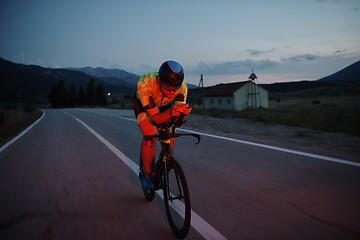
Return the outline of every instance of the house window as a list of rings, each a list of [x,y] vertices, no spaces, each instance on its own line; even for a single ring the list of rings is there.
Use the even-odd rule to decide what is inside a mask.
[[[222,99],[218,99],[219,106],[220,105],[222,104]]]
[[[231,99],[227,99],[227,104],[230,105],[231,103]]]
[[[214,104],[214,100],[212,99],[210,99],[211,106],[212,105]]]

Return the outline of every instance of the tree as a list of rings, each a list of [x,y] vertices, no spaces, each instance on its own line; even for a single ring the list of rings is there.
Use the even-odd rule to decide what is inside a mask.
[[[56,108],[61,106],[64,107],[69,106],[69,94],[67,89],[65,86],[63,81],[61,79],[59,82],[54,84],[49,93],[48,97],[49,103],[50,101],[51,106]]]
[[[86,103],[86,95],[83,87],[80,87],[78,95],[78,104],[81,105],[85,105]]]
[[[57,83],[55,83],[50,90],[49,94],[48,95],[49,105],[54,108],[57,108],[59,104],[58,96],[59,96],[58,90],[58,86]]]
[[[65,85],[63,81],[61,79],[58,84],[58,96],[59,106],[66,107],[69,105],[69,95],[68,90]]]
[[[108,104],[108,103],[105,92],[100,84],[97,88],[97,103],[101,106],[107,106]]]
[[[69,103],[70,107],[75,107],[77,104],[77,100],[76,89],[74,85],[75,84],[71,84],[69,95]]]
[[[86,91],[87,104],[93,106],[96,104],[96,95],[95,80],[94,78],[90,78],[90,79],[87,86]]]

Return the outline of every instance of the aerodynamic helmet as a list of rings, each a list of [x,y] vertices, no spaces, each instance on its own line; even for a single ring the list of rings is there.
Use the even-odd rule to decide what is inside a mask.
[[[178,62],[174,61],[166,61],[160,66],[159,71],[159,77],[160,83],[164,84],[164,85],[176,87],[180,87],[183,81],[184,77],[184,72],[183,68]]]

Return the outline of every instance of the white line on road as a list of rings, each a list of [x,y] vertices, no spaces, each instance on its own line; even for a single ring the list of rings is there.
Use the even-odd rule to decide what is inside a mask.
[[[251,145],[264,148],[280,151],[299,155],[318,159],[334,162],[340,163],[353,166],[360,167],[360,163],[353,162],[335,158],[319,155],[293,150],[268,145],[257,143],[241,140],[210,134],[195,131],[191,130],[187,130],[182,128],[179,128],[179,130],[187,132],[194,133],[201,135],[220,139],[239,143]],[[120,118],[133,121],[137,120],[126,117],[120,117]]]
[[[191,222],[191,226],[200,234],[206,239],[213,240],[226,240],[226,238],[219,232],[208,223],[196,213],[191,209],[192,218]],[[138,173],[139,166],[103,137],[85,123],[79,119],[64,111],[68,115],[75,119],[79,122],[89,131],[95,136],[106,146],[119,158],[137,175]],[[184,208],[183,203],[179,202],[180,206],[171,206],[182,216],[184,216]],[[162,198],[163,198],[162,194],[155,192]]]
[[[260,147],[278,151],[280,151],[294,154],[313,158],[327,161],[334,162],[357,167],[360,167],[360,163],[358,163],[341,159],[324,156],[320,155],[303,152],[279,147],[272,146],[264,144],[257,143],[241,140],[211,134],[199,132],[196,131],[179,128],[179,130],[187,132],[199,134],[205,136],[216,138],[229,141],[245,144]],[[119,117],[119,118],[127,120],[136,121],[136,119],[134,119],[126,117]],[[94,113],[100,114],[99,112],[93,111],[91,112]]]
[[[335,158],[320,155],[314,154],[298,151],[282,148],[268,145],[251,142],[225,137],[209,134],[183,129],[178,129],[183,131],[188,132],[194,133],[206,136],[211,137],[217,138],[230,141],[246,144],[269,149],[285,152],[304,156],[323,160],[334,162],[360,167],[360,163],[353,162]]]
[[[45,112],[43,111],[42,111],[43,113],[41,117],[35,122],[27,128],[17,136],[8,142],[0,148],[0,152],[1,152],[11,145],[12,144],[21,137],[34,126],[45,116]]]

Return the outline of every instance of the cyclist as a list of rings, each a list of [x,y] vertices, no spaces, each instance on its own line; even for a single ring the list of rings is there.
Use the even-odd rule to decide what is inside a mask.
[[[170,118],[179,116],[180,113],[189,114],[193,109],[186,104],[187,92],[188,91],[186,82],[184,80],[184,71],[182,66],[176,61],[165,61],[160,67],[158,72],[153,72],[143,75],[139,80],[137,84],[137,90],[132,102],[132,106],[140,129],[143,135],[152,135],[157,133],[157,125],[167,122]],[[143,137],[140,150],[140,155],[143,163],[144,171],[142,182],[143,188],[150,190],[150,189],[154,189],[151,163],[155,155],[155,143],[156,139],[146,140]],[[174,141],[172,138],[170,145],[172,152]]]

